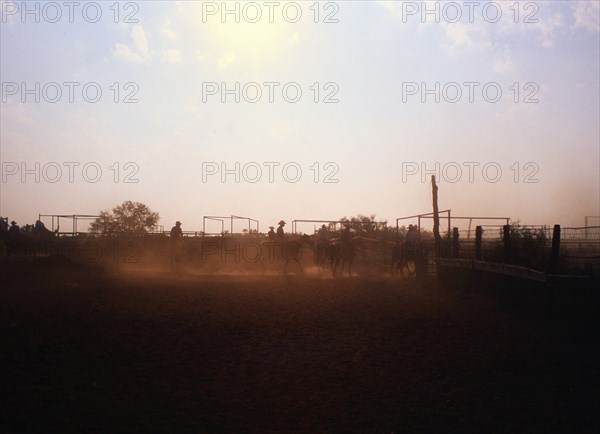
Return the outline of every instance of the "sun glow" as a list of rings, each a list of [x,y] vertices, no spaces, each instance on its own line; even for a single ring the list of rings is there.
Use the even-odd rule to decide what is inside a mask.
[[[252,54],[258,54],[276,46],[282,41],[284,32],[281,24],[265,21],[254,23],[240,22],[239,24],[234,22],[217,23],[211,27],[211,30],[223,45],[227,46],[229,50],[234,50]]]
[[[255,60],[278,52],[282,49],[298,42],[299,37],[298,26],[283,18],[281,10],[271,10],[254,2],[232,2],[226,11],[222,10],[223,4],[213,6],[209,5],[199,6],[197,11],[198,19],[205,30],[204,36],[211,40],[211,44],[220,50],[220,56],[225,64],[249,57]]]

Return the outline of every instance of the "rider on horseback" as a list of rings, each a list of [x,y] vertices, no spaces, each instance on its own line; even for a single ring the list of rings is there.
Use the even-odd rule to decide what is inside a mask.
[[[181,222],[177,220],[175,226],[173,226],[170,232],[171,268],[173,271],[180,272],[180,264],[182,255],[183,243],[183,232],[181,228]]]
[[[277,238],[278,240],[282,240],[283,239],[285,235],[283,227],[286,225],[286,222],[282,220],[280,220],[278,224],[277,233]]]
[[[328,245],[330,237],[330,233],[325,224],[324,223],[317,232],[317,241],[315,251],[317,265],[320,267],[320,265],[326,253],[325,250]]]
[[[417,250],[417,246],[419,241],[419,237],[418,226],[410,224],[407,232],[405,236],[406,251],[409,258],[414,259]]]
[[[325,224],[323,224],[317,233],[317,240],[321,243],[326,243],[329,241],[329,237],[330,235],[328,230]]]
[[[350,241],[351,237],[351,227],[350,222],[346,221],[344,224],[344,228],[341,230],[340,235],[340,240],[342,243],[346,243]]]
[[[11,253],[17,253],[19,249],[20,245],[21,237],[21,230],[15,221],[11,221],[11,225],[8,231],[7,238],[8,256],[10,257]]]

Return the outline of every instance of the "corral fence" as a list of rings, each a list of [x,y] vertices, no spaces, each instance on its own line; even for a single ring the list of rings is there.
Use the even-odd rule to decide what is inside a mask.
[[[38,220],[42,222],[47,229],[59,236],[89,236],[93,235],[89,231],[89,225],[94,221],[101,217],[97,215],[77,214],[38,214]],[[164,227],[161,225],[157,225],[151,233],[155,234],[164,232]],[[63,230],[66,228],[71,230]]]
[[[499,264],[500,268],[520,273],[515,267],[525,268],[534,273],[600,276],[600,225],[576,227],[510,224],[510,219],[505,217],[453,216],[449,210],[440,211],[440,225],[444,230],[438,252],[431,233],[425,227],[433,218],[433,212],[397,218],[395,228],[388,226],[387,222],[361,221],[350,221],[355,236],[361,241],[357,250],[356,265],[366,273],[388,273],[392,266],[392,250],[402,244],[406,224],[413,221],[422,234],[419,244],[418,258],[420,275],[436,274],[441,260],[447,267],[453,261],[463,261],[460,266],[473,266],[474,262],[480,264]],[[23,253],[40,256],[80,251],[80,254],[67,254],[93,259],[99,257],[133,258],[144,256],[145,249],[167,252],[169,244],[168,232],[159,226],[153,233],[100,235],[88,233],[86,224],[99,216],[81,214],[39,214],[39,218],[57,237],[44,243],[24,242]],[[203,216],[203,231],[185,231],[183,245],[187,256],[193,257],[217,245],[224,250],[223,258],[252,262],[256,249],[265,249],[266,235],[259,232],[259,220],[230,214],[229,216]],[[316,243],[318,229],[324,224],[334,241],[347,220],[309,219],[294,219],[291,224],[291,238],[307,233]],[[312,261],[311,245],[302,246],[307,263]]]
[[[259,220],[248,217],[233,215],[227,216],[203,216],[202,230],[201,235],[207,236],[221,235],[219,236],[228,235],[232,235],[236,234],[236,224],[240,222],[247,226],[242,230],[249,234],[259,234],[260,226]],[[215,223],[221,228],[218,231],[210,230],[211,223]]]
[[[253,218],[234,215],[227,216],[203,216],[202,223],[202,230],[193,230],[183,231],[184,237],[210,236],[220,236],[242,234],[258,234],[260,227],[259,221]],[[89,228],[90,223],[101,217],[97,215],[75,214],[39,214],[38,219],[51,231],[60,236],[103,236],[90,233]],[[150,231],[134,234],[140,236],[148,236],[169,234],[170,230],[165,230],[164,225],[158,225]],[[212,230],[211,223],[215,223],[219,230]],[[244,226],[240,231],[240,223]]]
[[[414,222],[421,237],[418,256],[419,260],[418,275],[436,274],[439,265],[460,267],[484,267],[486,271],[497,270],[501,274],[512,274],[532,279],[541,278],[539,273],[545,275],[600,276],[600,225],[579,227],[568,227],[540,225],[524,225],[512,223],[509,217],[456,216],[448,209],[438,212],[441,236],[439,248],[434,243],[432,234],[424,231],[424,224],[434,218],[433,213],[417,214],[396,219],[396,230],[399,241],[403,238],[405,226],[401,227],[402,223]],[[597,218],[593,216],[586,216],[586,223]]]
[[[452,233],[443,238],[441,258],[463,260],[480,261],[517,267],[523,267],[536,272],[551,274],[600,276],[600,226],[582,227],[562,227],[556,224],[552,227],[541,225],[503,225],[501,226],[476,226],[474,237],[470,231],[453,228]]]
[[[38,214],[38,220],[40,221],[50,230],[58,235],[75,236],[82,233],[87,233],[87,225],[101,216],[96,215],[74,214],[69,215],[67,214]],[[63,229],[66,227],[72,229],[67,231],[61,229],[61,222]],[[84,223],[86,227],[82,230],[82,223]]]
[[[418,274],[423,276],[437,274],[437,266],[439,257],[452,257],[454,251],[452,234],[459,229],[467,239],[475,239],[475,226],[493,231],[498,228],[510,224],[510,217],[478,216],[467,216],[453,215],[451,209],[446,209],[438,212],[441,233],[446,232],[443,236],[439,252],[437,252],[430,225],[435,217],[433,212],[400,217],[396,219],[396,227],[397,241],[402,243],[406,232],[406,226],[412,222],[417,229],[419,235],[418,256]],[[454,223],[461,227],[453,227]],[[425,231],[427,226],[431,232]]]

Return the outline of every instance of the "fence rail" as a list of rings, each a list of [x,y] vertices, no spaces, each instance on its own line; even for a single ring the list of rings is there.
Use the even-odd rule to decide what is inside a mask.
[[[551,227],[546,226],[506,225],[500,230],[493,228],[491,232],[478,225],[474,239],[467,231],[454,229],[451,236],[445,237],[442,241],[441,257],[457,259],[477,260],[521,266],[542,272],[573,274],[600,275],[600,226],[575,228],[571,227],[562,228],[558,225]]]
[[[453,228],[442,237],[440,246],[436,246],[433,240],[424,235],[420,241],[420,263],[425,273],[436,273],[436,260],[441,258],[494,263],[527,268],[539,272],[554,274],[583,275],[600,276],[600,226],[569,227],[534,225],[508,225],[487,224],[467,229]],[[356,235],[363,240],[357,252],[357,261],[376,270],[388,270],[391,265],[393,248],[399,243],[403,242],[390,227],[380,231],[376,224],[373,230],[365,230],[356,226]],[[74,224],[73,230],[66,232],[54,232],[56,239],[71,238],[84,243],[88,240],[102,239],[113,240],[121,238],[147,240],[140,245],[151,246],[154,239],[158,243],[167,243],[169,236],[167,231],[159,231],[135,234],[129,233],[117,233],[109,235],[94,234],[77,231],[77,220],[95,217],[86,215],[53,215],[54,223],[58,219],[70,219]],[[224,224],[239,220],[247,223],[250,229],[243,234],[227,233],[207,233],[203,231],[187,231],[183,233],[186,244],[191,245],[213,240],[224,239],[246,243],[267,241],[266,235],[252,230],[253,219],[236,216],[219,217],[215,216],[204,216],[208,219],[219,219]],[[298,223],[303,222],[313,223],[324,221],[308,220],[293,220]],[[338,231],[332,231],[330,236],[335,237]],[[47,217],[40,214],[40,218]]]

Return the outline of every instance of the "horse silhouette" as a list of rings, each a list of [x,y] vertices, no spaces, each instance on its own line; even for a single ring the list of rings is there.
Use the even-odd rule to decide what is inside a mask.
[[[414,275],[416,271],[417,249],[417,245],[412,242],[397,242],[392,249],[391,272],[392,275],[399,272],[403,275],[408,276]]]
[[[263,268],[265,261],[277,264],[277,267],[281,266],[281,272],[286,275],[291,264],[296,264],[301,275],[304,274],[304,268],[301,261],[303,248],[306,246],[314,248],[315,244],[311,237],[306,234],[298,236],[291,236],[275,241],[263,242],[263,252],[267,251],[266,258],[263,254]]]
[[[358,237],[346,241],[342,241],[338,239],[334,239],[324,245],[315,259],[320,269],[325,262],[329,262],[332,274],[335,278],[338,274],[343,276],[344,270],[347,270],[348,276],[352,276],[352,269],[357,253],[358,249],[362,243],[362,239]]]

